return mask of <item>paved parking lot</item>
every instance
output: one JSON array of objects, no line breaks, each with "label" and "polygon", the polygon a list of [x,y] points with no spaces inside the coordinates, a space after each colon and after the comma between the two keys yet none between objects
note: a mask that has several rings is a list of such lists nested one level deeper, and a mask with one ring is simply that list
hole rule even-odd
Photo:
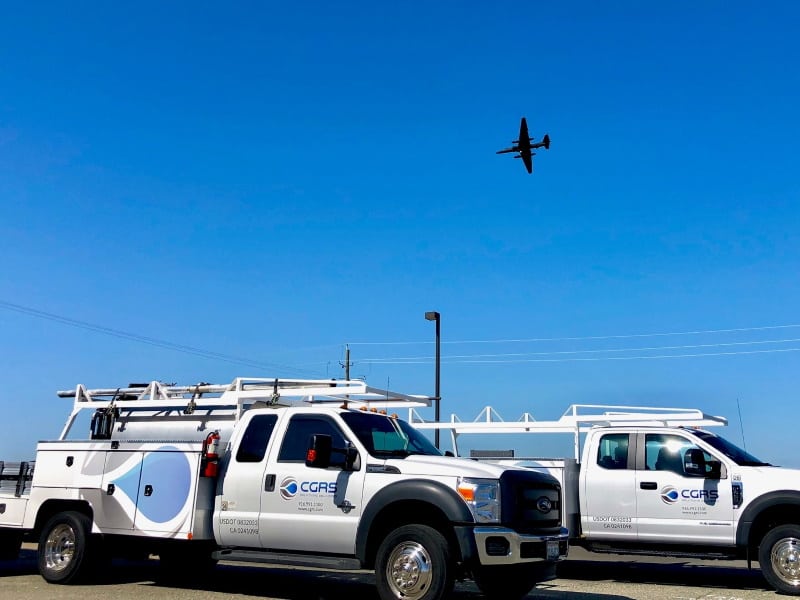
[{"label": "paved parking lot", "polygon": [[[334,572],[280,567],[247,565],[228,563],[219,565],[212,576],[201,582],[198,574],[189,574],[187,580],[179,584],[160,581],[157,561],[131,562],[115,562],[106,580],[90,586],[56,586],[45,583],[36,571],[36,552],[26,545],[18,561],[0,563],[0,597],[17,600],[73,599],[78,600],[150,600],[215,600],[249,598],[270,600],[377,600],[373,575],[360,572]],[[570,559],[561,564],[559,580],[540,585],[529,597],[553,600],[745,600],[777,597],[766,585],[758,570],[748,571],[744,564],[714,561],[684,561],[649,557],[635,558],[610,555],[591,555],[579,549],[572,549]],[[456,584],[453,600],[477,600],[482,597],[473,583],[465,582]]]}]

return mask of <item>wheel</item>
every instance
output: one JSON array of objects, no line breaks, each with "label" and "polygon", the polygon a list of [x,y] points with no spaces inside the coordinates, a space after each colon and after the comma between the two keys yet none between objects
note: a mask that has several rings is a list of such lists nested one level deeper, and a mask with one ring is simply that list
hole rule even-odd
[{"label": "wheel", "polygon": [[523,565],[487,566],[476,568],[473,574],[474,581],[485,597],[494,600],[515,600],[525,597],[533,588],[540,579],[538,570],[532,565]]},{"label": "wheel", "polygon": [[94,560],[99,554],[96,542],[91,537],[91,519],[83,513],[75,512],[65,512],[54,515],[44,526],[38,543],[38,562],[39,570],[43,578],[50,583],[67,584],[86,578],[94,569]]},{"label": "wheel", "polygon": [[425,525],[407,525],[392,531],[381,544],[376,555],[376,579],[378,592],[382,600],[438,600],[446,596],[452,590],[454,582],[454,567],[447,542],[443,535],[437,530]]},{"label": "wheel", "polygon": [[778,592],[793,595],[800,595],[800,525],[781,525],[769,531],[763,538],[759,547],[758,557],[761,569],[766,579]]}]

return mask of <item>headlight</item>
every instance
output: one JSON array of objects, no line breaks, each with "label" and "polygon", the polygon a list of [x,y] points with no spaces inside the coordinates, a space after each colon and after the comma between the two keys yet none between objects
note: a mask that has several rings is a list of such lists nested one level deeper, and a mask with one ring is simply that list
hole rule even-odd
[{"label": "headlight", "polygon": [[500,523],[500,489],[498,480],[487,479],[463,478],[458,479],[457,491],[466,502],[476,522],[481,523]]}]

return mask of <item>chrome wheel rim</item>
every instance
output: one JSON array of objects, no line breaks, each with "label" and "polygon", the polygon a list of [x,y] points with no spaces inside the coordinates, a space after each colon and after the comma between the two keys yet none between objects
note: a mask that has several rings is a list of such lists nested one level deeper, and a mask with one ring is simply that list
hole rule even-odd
[{"label": "chrome wheel rim", "polygon": [[76,540],[75,531],[69,525],[61,524],[52,529],[45,542],[44,553],[45,561],[47,569],[54,572],[61,572],[69,566],[73,559],[75,551]]},{"label": "chrome wheel rim", "polygon": [[386,578],[395,598],[406,600],[416,600],[422,597],[429,588],[432,577],[431,559],[426,549],[419,543],[408,541],[396,546],[389,557],[386,569]]},{"label": "chrome wheel rim", "polygon": [[795,586],[800,586],[800,539],[792,537],[781,539],[773,545],[770,555],[771,564],[775,573],[781,580],[790,585]]}]

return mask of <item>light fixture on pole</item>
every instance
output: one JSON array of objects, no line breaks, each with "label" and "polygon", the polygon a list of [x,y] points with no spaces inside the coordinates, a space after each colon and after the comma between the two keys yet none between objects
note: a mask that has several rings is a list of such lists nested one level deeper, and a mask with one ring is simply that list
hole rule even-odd
[{"label": "light fixture on pole", "polygon": [[[435,321],[435,395],[434,399],[436,403],[435,406],[435,420],[438,424],[440,420],[440,402],[441,398],[440,393],[440,319],[441,321],[440,313],[435,311],[429,311],[424,314],[427,321]],[[434,432],[435,447],[439,448],[440,436],[440,432],[438,428]]]}]

